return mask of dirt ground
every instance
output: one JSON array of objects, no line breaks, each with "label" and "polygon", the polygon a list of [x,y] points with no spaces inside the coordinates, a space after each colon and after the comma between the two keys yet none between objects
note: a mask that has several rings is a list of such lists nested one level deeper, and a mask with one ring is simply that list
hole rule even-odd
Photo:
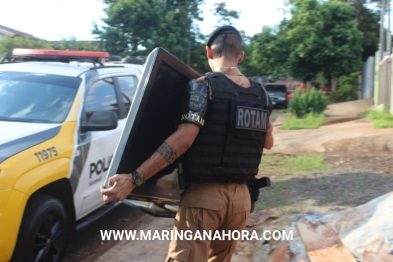
[{"label": "dirt ground", "polygon": [[[356,170],[371,171],[383,173],[388,174],[393,174],[393,152],[378,152],[371,154],[357,154],[355,153],[342,155],[332,154],[325,154],[325,162],[330,163],[330,164],[344,169],[346,168]],[[393,139],[393,132],[392,134],[392,141]]]},{"label": "dirt ground", "polygon": [[[355,155],[347,156],[324,156],[324,162],[331,165],[332,169],[312,172],[294,176],[273,176],[272,180],[274,188],[261,189],[262,195],[265,195],[269,203],[262,205],[266,208],[272,208],[286,204],[290,205],[296,202],[306,200],[314,200],[316,205],[332,205],[353,206],[362,204],[376,197],[388,192],[392,191],[393,179],[393,155],[389,153],[376,156],[359,156]],[[269,197],[270,191],[279,192],[283,195],[274,195],[274,199]]]}]

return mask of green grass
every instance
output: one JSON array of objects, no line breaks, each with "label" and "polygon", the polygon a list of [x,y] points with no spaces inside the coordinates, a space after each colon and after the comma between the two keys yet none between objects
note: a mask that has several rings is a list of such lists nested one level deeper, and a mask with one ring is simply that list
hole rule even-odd
[{"label": "green grass", "polygon": [[359,113],[358,116],[367,116],[367,114],[371,111],[366,111]]},{"label": "green grass", "polygon": [[391,113],[385,112],[370,111],[367,113],[367,117],[373,122],[375,128],[392,128],[393,126],[393,115],[389,114]]},{"label": "green grass", "polygon": [[289,175],[303,173],[311,172],[313,171],[330,169],[332,167],[325,163],[323,155],[316,154],[298,155],[286,155],[264,154],[260,167],[261,172],[264,174],[285,175]]},{"label": "green grass", "polygon": [[284,215],[288,215],[303,213],[306,207],[301,196],[302,192],[296,192],[297,189],[290,184],[285,182],[286,180],[290,180],[299,175],[304,175],[321,170],[327,170],[333,167],[324,162],[324,156],[320,154],[294,155],[266,154],[263,157],[260,167],[260,175],[272,177],[272,187],[261,189],[261,194],[258,201],[255,204],[255,210],[267,209],[272,208],[276,208]]},{"label": "green grass", "polygon": [[323,125],[324,124],[326,119],[324,115],[323,114],[317,115],[315,115],[312,113],[306,115],[306,117],[302,119],[298,119],[297,117],[293,115],[285,119],[283,123],[280,128],[283,129],[287,130],[308,129],[316,129]]}]

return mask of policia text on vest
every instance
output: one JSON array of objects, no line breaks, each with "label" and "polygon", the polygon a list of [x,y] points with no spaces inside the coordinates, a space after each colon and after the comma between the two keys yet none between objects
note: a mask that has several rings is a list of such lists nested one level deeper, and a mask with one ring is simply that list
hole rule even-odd
[{"label": "policia text on vest", "polygon": [[244,129],[260,131],[267,132],[268,128],[269,116],[269,111],[267,110],[260,109],[241,106],[237,106],[236,113],[236,128],[240,129]]}]

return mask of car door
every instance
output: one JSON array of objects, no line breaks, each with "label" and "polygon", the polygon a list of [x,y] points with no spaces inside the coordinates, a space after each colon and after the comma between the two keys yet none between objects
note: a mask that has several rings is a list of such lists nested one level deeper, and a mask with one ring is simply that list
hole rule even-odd
[{"label": "car door", "polygon": [[91,131],[84,133],[80,131],[79,137],[79,141],[76,157],[82,157],[83,161],[75,161],[75,165],[81,165],[81,175],[76,189],[75,196],[77,218],[83,217],[103,204],[102,197],[100,200],[100,192],[99,188],[103,183],[108,169],[113,156],[114,151],[124,125],[125,121],[124,103],[119,98],[120,96],[115,83],[116,79],[112,76],[94,81],[86,90],[81,118],[81,122],[88,121],[94,112],[99,111],[112,111],[118,116],[118,125],[116,129],[105,131]]},{"label": "car door", "polygon": [[[164,140],[176,130],[181,111],[180,102],[186,87],[189,81],[200,76],[199,74],[170,54],[163,49],[157,47],[149,56],[140,80],[120,139],[108,172],[107,178],[118,173],[129,173],[143,163],[161,145]],[[181,162],[177,161],[148,180],[142,187],[135,189],[129,197],[130,201],[124,201],[129,205],[140,208],[149,213],[156,216],[166,216],[173,217],[183,189],[179,184],[179,169]]]},{"label": "car door", "polygon": [[[118,89],[121,94],[121,98],[124,104],[125,116],[127,116],[129,112],[136,90],[138,81],[137,76],[133,75],[126,75],[124,76],[117,76],[115,79],[117,85],[118,85],[119,89]],[[121,122],[125,122],[125,119],[124,121]]]}]

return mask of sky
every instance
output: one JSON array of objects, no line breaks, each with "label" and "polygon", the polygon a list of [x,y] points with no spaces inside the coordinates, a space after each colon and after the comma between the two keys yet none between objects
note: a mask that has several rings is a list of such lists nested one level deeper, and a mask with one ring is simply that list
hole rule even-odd
[{"label": "sky", "polygon": [[[93,22],[97,23],[100,28],[104,23],[100,20],[105,17],[104,9],[105,5],[99,0],[0,0],[0,25],[21,31],[49,41],[67,39],[71,37],[75,37],[79,40],[93,40],[95,36],[90,33],[93,28]],[[240,12],[240,17],[233,25],[239,30],[244,30],[249,37],[261,31],[263,26],[271,26],[278,25],[280,21],[284,18],[284,5],[283,0],[226,0],[226,6],[228,10],[235,10]],[[201,8],[203,12],[204,21],[198,24],[203,34],[209,34],[217,26],[218,17],[214,16],[212,11],[215,3],[223,2],[225,0],[205,0],[205,4]]]}]

